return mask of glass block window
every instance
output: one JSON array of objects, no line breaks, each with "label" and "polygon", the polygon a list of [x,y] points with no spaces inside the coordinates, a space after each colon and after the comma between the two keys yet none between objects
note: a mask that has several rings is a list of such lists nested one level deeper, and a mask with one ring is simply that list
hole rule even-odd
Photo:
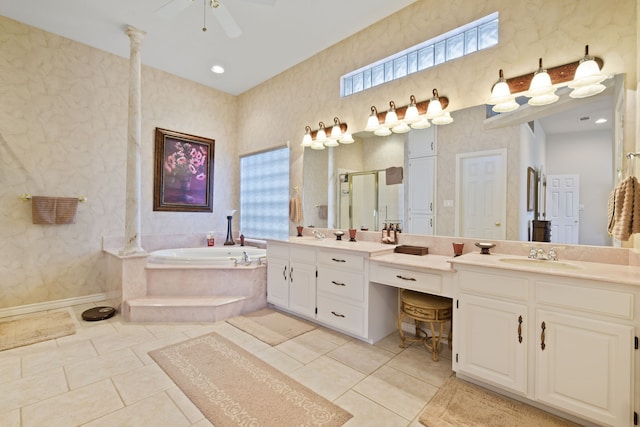
[{"label": "glass block window", "polygon": [[246,237],[262,239],[268,238],[281,239],[287,239],[289,232],[289,147],[273,150],[245,156],[240,159],[240,229]]},{"label": "glass block window", "polygon": [[476,52],[498,44],[498,12],[492,14],[441,35],[371,64],[349,73],[341,77],[341,96],[345,97],[384,83],[404,77],[408,75]]}]

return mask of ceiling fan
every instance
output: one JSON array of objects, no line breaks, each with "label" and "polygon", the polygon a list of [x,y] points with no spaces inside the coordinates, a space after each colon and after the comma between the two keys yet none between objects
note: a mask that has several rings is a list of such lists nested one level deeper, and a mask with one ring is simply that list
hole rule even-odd
[{"label": "ceiling fan", "polygon": [[[201,30],[206,31],[206,14],[207,4],[213,11],[214,16],[227,36],[230,38],[237,38],[242,34],[242,30],[224,4],[225,0],[203,0],[205,9],[205,24]],[[155,11],[154,15],[164,18],[172,18],[196,2],[198,0],[171,0]],[[275,5],[276,0],[239,0],[271,6]]]}]

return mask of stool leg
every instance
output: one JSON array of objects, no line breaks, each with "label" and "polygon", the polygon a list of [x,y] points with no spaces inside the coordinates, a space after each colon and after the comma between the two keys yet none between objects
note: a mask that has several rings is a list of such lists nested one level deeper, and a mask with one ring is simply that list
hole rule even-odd
[{"label": "stool leg", "polygon": [[400,343],[399,347],[401,348],[405,348],[405,339],[404,332],[402,326],[402,325],[404,314],[401,310],[398,316],[398,330],[400,337]]}]

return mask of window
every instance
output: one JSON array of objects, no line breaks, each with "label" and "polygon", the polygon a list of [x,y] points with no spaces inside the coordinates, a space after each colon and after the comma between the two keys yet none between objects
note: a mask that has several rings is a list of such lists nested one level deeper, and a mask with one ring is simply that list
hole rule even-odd
[{"label": "window", "polygon": [[345,97],[363,91],[380,84],[401,78],[411,74],[461,57],[498,44],[498,12],[492,14],[431,39],[393,55],[347,74],[341,77],[341,96]]},{"label": "window", "polygon": [[253,238],[267,238],[286,239],[289,233],[288,220],[289,186],[289,148],[283,148],[246,156],[241,158],[240,163],[240,229],[245,236]]}]

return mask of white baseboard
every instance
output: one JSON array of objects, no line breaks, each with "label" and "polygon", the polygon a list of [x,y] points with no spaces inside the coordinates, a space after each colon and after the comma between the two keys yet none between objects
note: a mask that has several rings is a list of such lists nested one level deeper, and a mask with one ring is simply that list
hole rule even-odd
[{"label": "white baseboard", "polygon": [[103,293],[97,294],[80,297],[38,303],[0,309],[0,318],[33,313],[36,312],[44,311],[77,305],[91,303],[108,300],[111,297],[117,297],[117,295],[110,295]]}]

